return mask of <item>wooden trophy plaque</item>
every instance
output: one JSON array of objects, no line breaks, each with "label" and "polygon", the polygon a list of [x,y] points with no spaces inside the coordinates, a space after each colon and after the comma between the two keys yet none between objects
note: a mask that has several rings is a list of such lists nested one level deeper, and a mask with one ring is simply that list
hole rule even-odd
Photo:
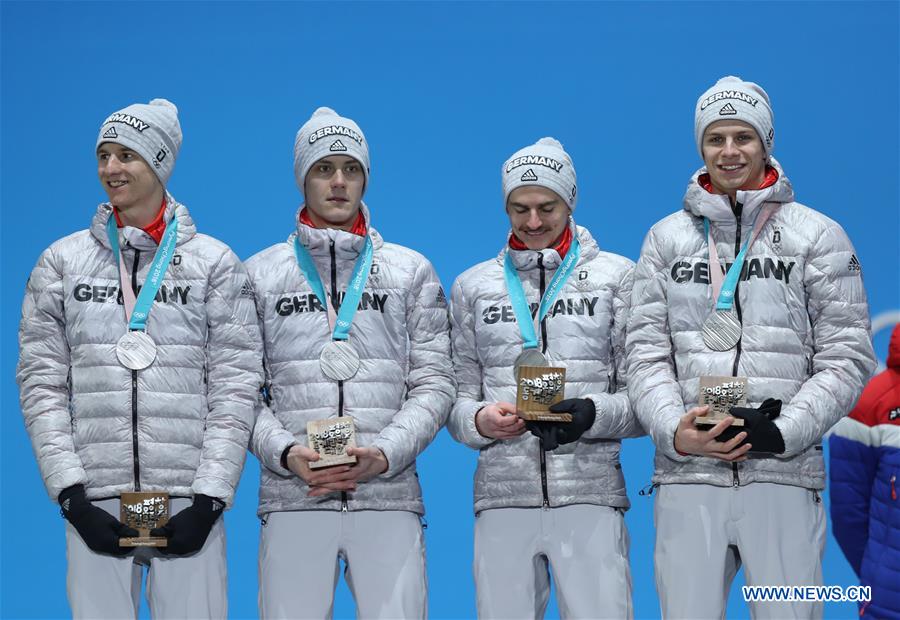
[{"label": "wooden trophy plaque", "polygon": [[[709,405],[710,409],[706,416],[696,418],[695,422],[696,426],[713,426],[726,417],[730,415],[730,408],[734,406],[745,406],[747,402],[747,393],[748,383],[746,377],[723,376],[702,376],[700,380],[700,390],[698,406]],[[740,418],[735,418],[731,426],[744,426],[744,420]]]},{"label": "wooden trophy plaque", "polygon": [[348,416],[311,421],[307,423],[308,444],[309,448],[317,452],[321,458],[317,461],[310,462],[309,466],[312,470],[344,464],[354,464],[358,461],[356,456],[347,455],[347,448],[356,447],[355,430],[353,418]]},{"label": "wooden trophy plaque", "polygon": [[120,499],[120,521],[126,525],[139,531],[138,537],[128,537],[120,538],[119,543],[120,547],[167,547],[167,538],[150,536],[150,530],[165,525],[169,519],[170,513],[169,493],[165,492],[123,492]]},{"label": "wooden trophy plaque", "polygon": [[549,411],[549,407],[563,400],[565,383],[566,369],[557,367],[535,366],[521,366],[517,375],[517,398],[516,403],[518,416],[527,421],[538,421],[571,422],[572,418],[571,413],[554,413]]}]

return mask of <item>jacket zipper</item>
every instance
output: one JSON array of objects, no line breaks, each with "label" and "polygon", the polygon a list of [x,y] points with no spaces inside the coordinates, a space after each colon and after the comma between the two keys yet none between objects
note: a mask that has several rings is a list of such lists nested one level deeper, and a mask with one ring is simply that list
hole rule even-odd
[{"label": "jacket zipper", "polygon": [[[741,236],[742,230],[741,221],[742,207],[742,203],[736,203],[734,210],[736,221],[736,229],[734,247],[734,253],[735,261],[740,251]],[[736,312],[739,323],[742,325],[742,312],[739,295],[740,277],[740,273],[738,279],[735,289],[734,299]],[[732,376],[738,376],[738,371],[739,363],[742,351],[742,336],[736,344],[736,349],[732,372]],[[733,488],[737,489],[740,485],[739,468],[737,461],[732,463],[733,483]]]},{"label": "jacket zipper", "polygon": [[[134,491],[141,492],[139,454],[138,431],[138,409],[137,405],[138,397],[138,370],[131,370],[131,383],[132,423],[133,477],[134,475]],[[133,265],[131,276],[131,283],[132,289],[136,295],[138,294],[137,273],[139,268],[140,250],[135,249]]]},{"label": "jacket zipper", "polygon": [[[734,248],[734,252],[735,260],[740,251],[741,235],[742,231],[741,220],[742,207],[741,203],[736,203],[735,207],[736,225],[736,230]],[[742,312],[739,295],[740,277],[740,273],[738,279],[735,289],[734,299],[736,312],[739,323],[742,325]],[[736,344],[736,352],[733,365],[732,376],[738,376],[738,371],[739,363],[742,351],[742,336]]]},{"label": "jacket zipper", "polygon": [[[331,238],[330,243],[331,288],[332,305],[337,313],[339,306],[337,286],[335,241]],[[343,417],[344,401],[344,391],[343,380],[338,380],[338,417]],[[348,499],[346,491],[341,491],[341,512],[348,512]]]},{"label": "jacket zipper", "polygon": [[[542,441],[539,442],[540,456],[540,472],[542,492],[542,507],[546,509],[550,508],[547,479],[546,452]],[[543,297],[545,290],[545,273],[543,263],[543,255],[540,251],[538,254],[539,278],[539,304],[537,312],[540,313],[540,301]],[[546,317],[540,321],[542,348],[541,346],[542,353],[546,353],[547,345]]]},{"label": "jacket zipper", "polygon": [[897,501],[898,497],[895,485],[896,480],[897,476],[893,474],[890,479],[891,499]]}]

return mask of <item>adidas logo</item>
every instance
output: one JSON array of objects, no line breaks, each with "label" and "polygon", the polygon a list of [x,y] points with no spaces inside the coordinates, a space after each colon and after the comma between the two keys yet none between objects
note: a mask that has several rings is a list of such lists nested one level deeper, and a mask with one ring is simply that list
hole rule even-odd
[{"label": "adidas logo", "polygon": [[538,179],[537,175],[533,171],[530,167],[521,177],[520,181],[537,181]]},{"label": "adidas logo", "polygon": [[70,507],[71,499],[67,499],[63,501],[62,507],[64,511],[68,511]]},{"label": "adidas logo", "polygon": [[329,150],[333,152],[340,152],[347,151],[347,147],[339,140],[332,143]]},{"label": "adidas logo", "polygon": [[852,272],[861,272],[861,266],[855,254],[853,254],[848,264],[848,270]]},{"label": "adidas logo", "polygon": [[900,408],[897,408],[889,412],[888,419],[890,421],[900,418]]},{"label": "adidas logo", "polygon": [[436,298],[436,302],[441,305],[446,305],[447,302],[445,293],[443,288],[440,286]]},{"label": "adidas logo", "polygon": [[719,112],[719,115],[734,115],[738,113],[731,103],[728,103],[722,107]]},{"label": "adidas logo", "polygon": [[253,297],[253,289],[249,281],[245,281],[242,286],[240,290],[240,296],[247,297]]},{"label": "adidas logo", "polygon": [[213,512],[217,512],[223,510],[225,504],[217,499],[213,499],[212,504]]},{"label": "adidas logo", "polygon": [[105,138],[117,138],[118,136],[115,127],[110,127],[107,131],[103,133],[102,137]]}]

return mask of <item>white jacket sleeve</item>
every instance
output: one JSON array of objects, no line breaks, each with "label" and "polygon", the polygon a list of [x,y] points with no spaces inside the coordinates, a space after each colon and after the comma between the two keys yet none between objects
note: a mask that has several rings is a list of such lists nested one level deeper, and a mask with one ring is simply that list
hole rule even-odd
[{"label": "white jacket sleeve", "polygon": [[222,256],[210,273],[207,297],[205,301],[207,310],[207,359],[208,381],[207,395],[209,411],[206,420],[200,461],[192,486],[193,492],[218,498],[230,506],[240,478],[246,455],[246,449],[256,415],[255,407],[262,379],[261,342],[250,280],[246,270],[236,255],[228,249]]},{"label": "white jacket sleeve", "polygon": [[[287,430],[275,416],[265,397],[271,398],[271,380],[265,346],[262,345],[262,359],[265,395],[261,389],[257,396],[255,410],[255,421],[250,438],[249,446],[251,451],[264,467],[281,476],[286,477],[294,476],[293,472],[281,467],[281,456],[286,448],[297,441],[293,434]],[[254,286],[255,305],[257,314],[257,319],[262,342],[266,343],[264,317],[265,313],[264,298],[258,294],[259,290]]]},{"label": "white jacket sleeve", "polygon": [[670,458],[682,461],[688,459],[677,453],[674,447],[674,437],[677,426],[685,410],[675,372],[673,353],[669,330],[666,287],[667,265],[659,250],[659,245],[652,229],[645,239],[639,260],[635,269],[628,332],[626,339],[628,390],[633,409],[640,423],[648,432],[659,450]]},{"label": "white jacket sleeve", "polygon": [[625,270],[614,293],[613,302],[613,319],[609,333],[614,373],[610,378],[608,392],[586,396],[594,402],[597,416],[593,426],[585,432],[584,437],[610,439],[632,437],[637,437],[646,434],[632,411],[627,389],[627,363],[625,351],[625,338],[633,285],[633,266]]},{"label": "white jacket sleeve", "polygon": [[785,443],[785,452],[780,457],[791,457],[820,442],[824,434],[839,420],[851,411],[877,364],[871,341],[868,308],[860,267],[850,240],[838,224],[832,224],[818,235],[805,262],[804,283],[808,295],[807,306],[814,336],[814,353],[811,361],[812,375],[783,409],[775,423],[781,432]]},{"label": "white jacket sleeve", "polygon": [[70,354],[65,328],[63,278],[59,259],[52,246],[41,255],[27,283],[19,331],[19,358],[17,372],[21,407],[26,425],[44,482],[51,499],[56,500],[60,492],[70,486],[88,482],[83,464],[74,447],[72,418],[70,412],[70,390],[69,386]]},{"label": "white jacket sleeve", "polygon": [[474,310],[466,299],[460,280],[456,280],[451,291],[450,314],[452,340],[453,364],[458,386],[458,392],[448,423],[448,430],[454,439],[474,449],[486,447],[496,440],[480,435],[475,425],[475,414],[488,403],[482,400],[482,368],[479,362],[475,345]]},{"label": "white jacket sleeve", "polygon": [[388,425],[382,430],[372,443],[386,455],[389,466],[382,476],[391,477],[404,470],[428,446],[445,423],[456,392],[450,357],[449,328],[446,299],[438,277],[430,263],[423,258],[418,265],[406,298],[406,320],[409,343],[409,374],[407,380],[407,399]]}]

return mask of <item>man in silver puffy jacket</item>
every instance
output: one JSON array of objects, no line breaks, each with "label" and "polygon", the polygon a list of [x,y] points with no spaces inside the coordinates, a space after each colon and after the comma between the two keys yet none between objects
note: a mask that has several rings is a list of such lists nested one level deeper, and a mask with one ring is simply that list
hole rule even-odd
[{"label": "man in silver puffy jacket", "polygon": [[[245,459],[246,445],[254,423],[256,395],[262,382],[261,345],[248,276],[240,261],[225,244],[197,232],[190,214],[164,190],[183,139],[174,104],[158,98],[148,105],[134,104],[107,117],[97,138],[98,174],[110,201],[99,206],[90,228],[57,241],[42,254],[29,279],[22,312],[18,374],[22,410],[46,487],[67,520],[68,593],[73,615],[79,618],[124,618],[138,615],[142,564],[149,567],[147,594],[153,616],[168,618],[226,617],[226,558],[222,510],[232,501]],[[169,492],[171,519],[151,534],[167,538],[167,547],[120,547],[119,538],[138,534],[118,521],[120,492]]]},{"label": "man in silver puffy jacket", "polygon": [[[682,210],[656,223],[647,235],[635,273],[627,343],[629,392],[635,412],[656,443],[655,484],[660,486],[655,505],[656,538],[655,559],[657,586],[664,618],[724,618],[725,599],[736,570],[743,564],[748,585],[821,585],[821,562],[825,541],[825,515],[818,492],[825,486],[821,440],[825,432],[852,408],[876,364],[869,334],[868,310],[859,262],[847,236],[839,224],[794,200],[791,184],[771,154],[774,142],[773,117],[767,93],[756,84],[726,76],[698,99],[695,115],[695,138],[705,165],[690,180]],[[736,386],[736,403],[716,425],[698,426],[695,419],[709,414],[709,407],[699,407],[701,382],[724,380]],[[822,605],[808,602],[750,602],[754,618],[819,616]]]},{"label": "man in silver puffy jacket", "polygon": [[[576,204],[576,176],[572,160],[555,138],[545,138],[515,153],[503,166],[503,189],[512,231],[498,257],[479,264],[459,276],[451,291],[451,317],[454,367],[460,390],[447,427],[456,440],[480,451],[475,480],[475,573],[478,615],[484,618],[542,618],[549,596],[549,571],[553,572],[562,617],[623,618],[632,617],[631,584],[624,513],[629,506],[619,459],[620,439],[643,434],[632,413],[626,391],[624,345],[633,263],[624,257],[602,251],[587,229],[576,226],[571,216]],[[524,422],[517,414],[515,364],[566,367],[565,399],[551,409],[572,414],[572,422]]]},{"label": "man in silver puffy jacket", "polygon": [[[254,286],[264,342],[268,402],[261,409],[252,440],[252,449],[262,463],[259,512],[263,522],[260,551],[260,615],[264,618],[330,618],[340,558],[347,564],[347,581],[355,597],[360,618],[422,618],[428,613],[423,534],[419,518],[424,511],[414,459],[428,446],[445,421],[455,395],[450,353],[446,299],[435,271],[424,257],[409,249],[385,242],[371,224],[370,213],[361,200],[370,175],[368,146],[358,124],[328,108],[319,108],[296,134],[294,171],[305,201],[297,216],[296,231],[287,239],[252,257],[247,264]],[[312,470],[320,456],[308,446],[307,423],[352,418],[357,446],[346,449],[358,462]]]}]

